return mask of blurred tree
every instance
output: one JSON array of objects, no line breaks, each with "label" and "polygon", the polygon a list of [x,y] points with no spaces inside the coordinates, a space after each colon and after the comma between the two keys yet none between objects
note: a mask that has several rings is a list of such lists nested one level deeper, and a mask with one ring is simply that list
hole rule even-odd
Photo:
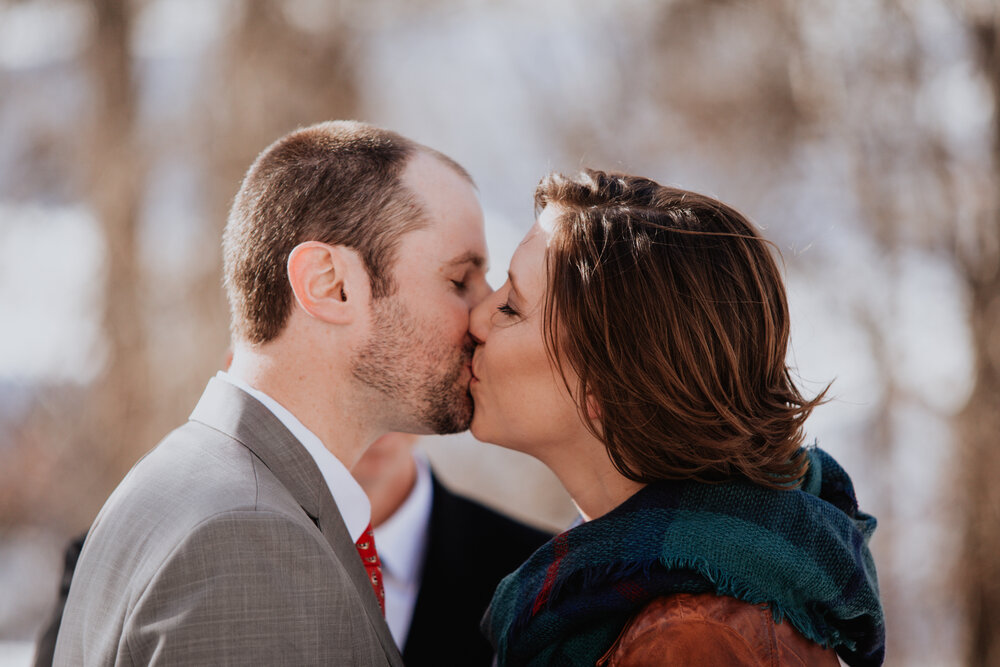
[{"label": "blurred tree", "polygon": [[106,250],[104,283],[103,326],[108,352],[107,364],[95,390],[90,430],[93,460],[104,474],[103,487],[111,489],[147,444],[152,403],[143,302],[146,286],[138,240],[139,212],[144,186],[146,160],[137,141],[137,92],[131,43],[135,5],[129,0],[89,0],[93,14],[93,30],[88,55],[93,78],[94,102],[83,164],[88,180],[87,194],[103,232]]},{"label": "blurred tree", "polygon": [[1000,483],[1000,445],[1000,284],[1000,163],[1000,9],[988,2],[983,11],[968,11],[966,18],[976,46],[979,66],[987,84],[993,108],[992,167],[991,187],[984,195],[971,239],[956,239],[956,259],[968,293],[970,326],[972,336],[975,379],[972,392],[964,409],[959,416],[965,537],[959,567],[959,583],[963,598],[968,634],[966,647],[968,664],[972,667],[988,667],[1000,664]]}]

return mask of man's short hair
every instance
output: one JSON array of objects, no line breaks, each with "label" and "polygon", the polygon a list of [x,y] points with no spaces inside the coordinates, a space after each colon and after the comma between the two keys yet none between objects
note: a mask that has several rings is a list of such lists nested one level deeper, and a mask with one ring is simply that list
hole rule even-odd
[{"label": "man's short hair", "polygon": [[432,155],[472,182],[467,172],[450,158],[396,133],[354,121],[330,121],[297,130],[278,139],[259,155],[248,171],[233,204],[223,237],[225,287],[230,304],[233,335],[254,345],[271,341],[280,334],[292,309],[293,295],[287,276],[287,260],[291,251],[301,242],[316,241],[349,247],[358,252],[369,275],[373,299],[391,295],[396,287],[390,272],[401,236],[428,224],[417,195],[402,184],[402,175],[410,159],[420,151]]}]

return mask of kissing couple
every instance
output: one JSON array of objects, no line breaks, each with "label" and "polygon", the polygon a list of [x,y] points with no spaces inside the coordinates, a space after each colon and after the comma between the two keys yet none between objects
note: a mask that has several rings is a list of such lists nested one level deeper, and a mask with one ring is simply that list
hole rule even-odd
[{"label": "kissing couple", "polygon": [[[499,584],[481,622],[499,665],[839,665],[880,665],[884,655],[884,621],[869,542],[876,520],[859,509],[850,478],[828,453],[804,445],[806,418],[825,396],[804,397],[786,364],[790,318],[783,281],[770,245],[743,215],[720,201],[636,176],[592,170],[544,176],[533,195],[537,219],[512,257],[506,283],[494,292],[488,284],[483,212],[470,174],[447,156],[392,132],[356,122],[328,122],[291,132],[264,150],[249,169],[232,206],[223,240],[225,287],[231,309],[233,363],[211,380],[191,416],[140,461],[110,496],[87,535],[65,608],[53,660],[58,665],[403,665],[384,616],[386,603],[368,499],[350,472],[371,444],[386,433],[453,433],[469,429],[477,439],[527,453],[552,469],[579,509],[580,521],[543,544]],[[438,664],[468,664],[443,642]]]}]

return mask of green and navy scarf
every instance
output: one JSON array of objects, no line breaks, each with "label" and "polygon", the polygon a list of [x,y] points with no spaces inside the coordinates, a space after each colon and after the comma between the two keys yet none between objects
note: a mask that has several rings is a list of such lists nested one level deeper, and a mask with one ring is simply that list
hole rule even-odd
[{"label": "green and navy scarf", "polygon": [[537,550],[528,561],[501,582],[483,621],[483,629],[495,647],[499,667],[530,665],[593,665],[610,647],[630,618],[652,599],[669,594],[711,592],[770,607],[777,622],[786,619],[808,639],[834,649],[848,665],[879,666],[884,658],[884,623],[875,570],[868,543],[876,524],[875,518],[859,510],[850,478],[832,457],[816,447],[809,450],[809,470],[800,489],[775,490],[744,482],[713,485],[689,481],[667,481],[649,485],[607,514],[562,533]]}]

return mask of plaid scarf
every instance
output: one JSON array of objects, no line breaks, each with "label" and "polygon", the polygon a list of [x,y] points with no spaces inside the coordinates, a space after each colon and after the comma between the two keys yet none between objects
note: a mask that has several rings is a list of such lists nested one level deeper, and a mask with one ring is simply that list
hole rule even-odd
[{"label": "plaid scarf", "polygon": [[498,667],[529,665],[592,665],[608,650],[630,618],[654,598],[675,593],[713,592],[752,603],[769,605],[777,622],[785,618],[805,637],[824,646],[832,646],[848,665],[879,666],[884,658],[884,624],[874,564],[867,545],[876,524],[875,518],[859,510],[850,478],[831,456],[817,448],[810,448],[808,473],[800,489],[774,490],[744,482],[711,485],[690,481],[666,481],[648,485],[609,513],[556,536],[499,585],[481,626],[496,650]]}]

